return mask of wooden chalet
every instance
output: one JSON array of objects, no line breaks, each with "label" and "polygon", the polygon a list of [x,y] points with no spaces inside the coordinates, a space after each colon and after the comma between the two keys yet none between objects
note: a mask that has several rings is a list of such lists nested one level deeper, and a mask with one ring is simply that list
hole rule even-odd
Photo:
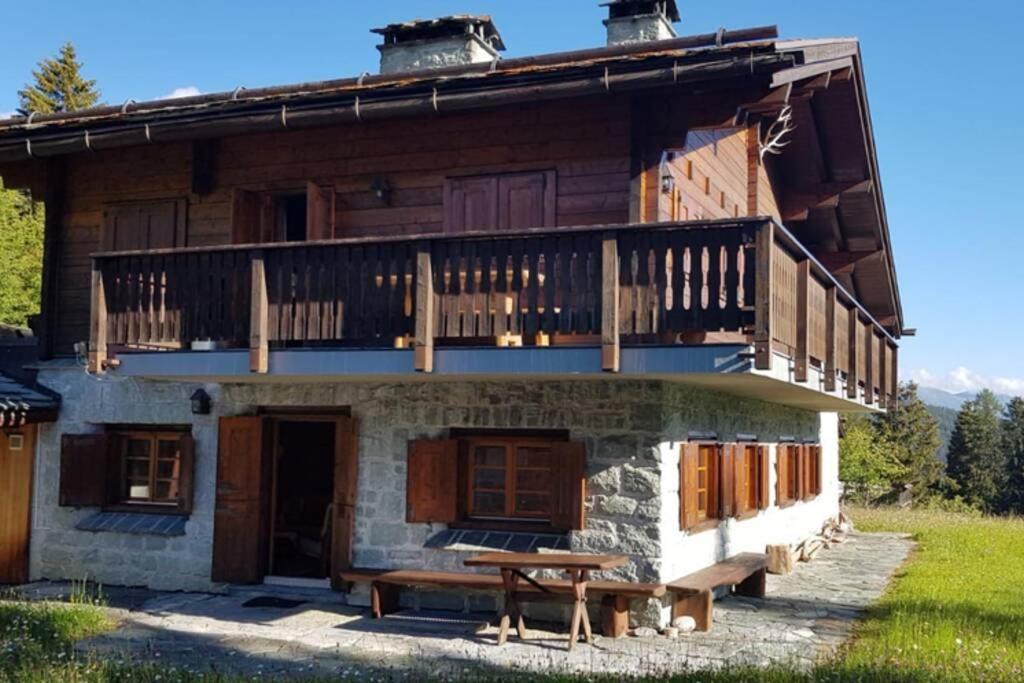
[{"label": "wooden chalet", "polygon": [[[662,591],[617,594],[640,622],[664,623],[672,608],[663,586],[740,553],[764,553],[766,543],[798,542],[838,513],[838,411],[884,410],[895,398],[903,320],[858,43],[855,39],[782,40],[772,26],[677,38],[675,2],[609,2],[607,47],[505,59],[503,40],[490,17],[463,15],[382,27],[381,73],[315,83],[248,89],[0,121],[0,178],[47,203],[39,381],[64,397],[57,421],[40,427],[34,453],[37,482],[27,570],[32,579],[93,577],[105,582],[187,590],[266,581],[327,583],[368,601],[352,571],[451,571],[473,550],[611,552],[631,557],[606,579],[662,586]],[[442,585],[421,576],[409,585]]]}]

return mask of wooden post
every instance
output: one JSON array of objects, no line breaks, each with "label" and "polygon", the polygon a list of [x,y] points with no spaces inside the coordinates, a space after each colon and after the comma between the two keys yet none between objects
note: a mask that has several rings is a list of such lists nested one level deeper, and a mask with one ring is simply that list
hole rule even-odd
[{"label": "wooden post", "polygon": [[602,370],[610,372],[620,372],[619,304],[620,293],[619,272],[619,262],[616,233],[608,232],[603,236],[602,247]]},{"label": "wooden post", "polygon": [[847,340],[849,347],[849,366],[847,382],[847,397],[851,399],[855,400],[859,397],[858,386],[859,379],[858,372],[859,364],[857,340],[857,334],[859,322],[859,315],[855,306],[849,310],[848,338]]},{"label": "wooden post", "polygon": [[251,263],[251,308],[250,331],[250,372],[266,374],[269,370],[268,311],[269,306],[263,252],[257,252],[253,257]]},{"label": "wooden post", "polygon": [[791,548],[788,544],[778,544],[776,545],[768,545],[766,551],[768,558],[768,562],[767,569],[769,573],[780,575],[787,575],[792,573],[794,569],[794,563],[793,552]]},{"label": "wooden post", "polygon": [[433,371],[433,350],[435,331],[434,298],[431,253],[429,243],[421,246],[417,254],[416,289],[415,301],[416,305],[415,321],[414,366],[417,371],[429,373]]},{"label": "wooden post", "polygon": [[88,353],[88,369],[90,373],[101,374],[105,372],[105,362],[107,358],[107,310],[104,279],[100,265],[94,259],[92,268],[91,289],[90,334]]},{"label": "wooden post", "polygon": [[756,239],[755,274],[755,333],[754,337],[755,353],[755,368],[759,370],[772,370],[772,332],[771,323],[772,311],[771,288],[773,264],[774,238],[774,224],[770,222],[763,225],[758,231]]},{"label": "wooden post", "polygon": [[878,360],[879,368],[879,399],[878,406],[883,409],[887,408],[888,386],[889,376],[887,370],[888,342],[885,338],[881,338],[879,346],[879,356]]},{"label": "wooden post", "polygon": [[810,329],[809,308],[809,289],[811,274],[810,269],[811,263],[809,258],[797,263],[797,304],[796,308],[797,324],[797,334],[795,356],[795,381],[803,383],[808,382],[809,366],[809,333]]},{"label": "wooden post", "polygon": [[825,391],[832,392],[836,391],[837,361],[837,345],[838,337],[836,327],[836,313],[837,295],[836,288],[833,286],[826,289],[825,311],[826,323],[826,346],[825,371]]},{"label": "wooden post", "polygon": [[898,375],[898,347],[894,344],[891,348],[891,361],[889,369],[891,376],[891,390],[889,409],[895,409],[898,405],[900,393]]},{"label": "wooden post", "polygon": [[864,400],[866,405],[873,405],[875,402],[874,390],[875,386],[874,379],[874,365],[875,361],[874,356],[874,333],[872,324],[870,322],[865,325],[864,337],[865,341],[865,398]]}]

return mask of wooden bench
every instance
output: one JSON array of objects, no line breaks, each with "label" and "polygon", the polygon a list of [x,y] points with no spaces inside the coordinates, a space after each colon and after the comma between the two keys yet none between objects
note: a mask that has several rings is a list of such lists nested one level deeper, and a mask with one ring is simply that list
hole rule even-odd
[{"label": "wooden bench", "polygon": [[696,629],[700,631],[710,631],[712,623],[713,591],[718,587],[733,586],[736,594],[751,597],[763,598],[765,594],[767,566],[767,555],[756,553],[743,553],[667,584],[667,589],[674,594],[673,619],[680,616],[692,616],[696,622]]},{"label": "wooden bench", "polygon": [[[341,580],[352,583],[370,582],[371,592],[371,609],[374,619],[399,610],[400,591],[402,587],[442,587],[478,590],[504,590],[501,575],[460,572],[447,572],[416,570],[391,570],[353,569],[340,572]],[[636,598],[657,598],[666,594],[666,586],[662,584],[593,580],[588,583],[588,593],[602,594],[601,607],[602,635],[615,638],[625,635],[629,625],[629,600]],[[552,593],[572,599],[572,583],[567,579],[541,579],[536,582]],[[519,590],[527,595],[522,599],[530,599],[529,593],[542,594],[541,589],[522,581]]]}]

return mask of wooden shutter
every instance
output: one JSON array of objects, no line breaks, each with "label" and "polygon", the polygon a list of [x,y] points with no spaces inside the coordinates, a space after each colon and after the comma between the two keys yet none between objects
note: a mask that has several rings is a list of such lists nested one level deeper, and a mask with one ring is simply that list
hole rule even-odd
[{"label": "wooden shutter", "polygon": [[185,514],[191,514],[193,506],[194,471],[195,445],[194,440],[190,432],[181,436],[178,442],[179,458],[179,489],[178,510]]},{"label": "wooden shutter", "polygon": [[[733,507],[734,516],[739,517],[748,511],[747,504],[748,469],[747,464],[747,458],[752,456],[748,453],[746,444],[731,444],[726,447],[731,447],[733,452],[732,459]],[[755,486],[756,482],[749,482],[749,486]]]},{"label": "wooden shutter", "polygon": [[263,502],[269,458],[264,456],[264,419],[259,417],[225,417],[220,419],[219,432],[216,501],[214,528],[212,579],[217,582],[254,583],[262,579],[266,563],[266,524],[268,520]]},{"label": "wooden shutter", "polygon": [[333,188],[327,187],[321,187],[311,182],[307,182],[307,217],[306,240],[319,240],[332,239],[335,235],[335,194]]},{"label": "wooden shutter", "polygon": [[797,497],[801,500],[807,500],[813,497],[811,489],[811,475],[810,466],[811,448],[808,444],[803,444],[798,447],[797,458],[799,462],[798,471],[798,488]]},{"label": "wooden shutter", "polygon": [[144,241],[142,237],[141,218],[137,203],[106,206],[104,210],[104,217],[103,232],[101,238],[101,247],[103,251],[120,251],[144,249]]},{"label": "wooden shutter", "polygon": [[557,442],[553,444],[553,507],[551,523],[556,529],[581,530],[585,528],[585,513],[584,504],[586,493],[586,456],[585,445],[581,442]]},{"label": "wooden shutter", "polygon": [[232,244],[246,244],[262,242],[261,233],[262,203],[260,193],[235,188],[232,195],[231,228]]},{"label": "wooden shutter", "polygon": [[759,508],[763,510],[769,508],[769,449],[765,446],[757,446],[757,456],[759,459],[758,476],[758,480],[757,484],[759,493],[758,498]]},{"label": "wooden shutter", "polygon": [[817,445],[808,446],[810,467],[809,468],[809,490],[812,496],[816,496],[820,494],[822,489],[821,478],[821,457],[822,451],[821,447]]},{"label": "wooden shutter", "polygon": [[699,456],[699,445],[695,443],[687,443],[682,445],[680,459],[680,528],[685,530],[693,527],[697,521],[697,487]]},{"label": "wooden shutter", "polygon": [[110,205],[105,208],[101,247],[103,251],[124,251],[182,247],[186,245],[186,229],[187,205],[184,199],[175,199]]},{"label": "wooden shutter", "polygon": [[786,493],[789,467],[790,454],[788,445],[777,445],[776,474],[777,478],[776,485],[776,504],[780,506],[788,502]]},{"label": "wooden shutter", "polygon": [[444,232],[455,233],[486,231],[495,231],[498,226],[498,176],[493,176],[480,177],[452,178],[446,179],[444,206]]},{"label": "wooden shutter", "polygon": [[108,503],[108,450],[109,442],[107,434],[92,434],[80,435],[66,434],[62,436],[61,451],[59,493],[59,505],[65,507],[103,506]]},{"label": "wooden shutter", "polygon": [[498,180],[497,195],[498,230],[516,231],[530,228],[554,226],[556,221],[555,171],[511,174],[500,176]]},{"label": "wooden shutter", "polygon": [[[734,516],[736,504],[734,470],[735,451],[734,444],[720,444],[716,446],[717,458],[716,468],[718,477],[718,502],[717,517],[722,520]],[[708,510],[711,515],[715,514],[715,511]]]},{"label": "wooden shutter", "polygon": [[458,520],[459,499],[460,494],[458,465],[459,461],[459,442],[455,440],[415,440],[409,442],[407,457],[407,521],[411,523],[423,523],[436,522],[449,523]]},{"label": "wooden shutter", "polygon": [[340,572],[351,567],[356,503],[358,486],[358,426],[355,418],[346,417],[336,420],[335,445],[334,489],[332,504],[332,526],[330,546],[331,558],[331,565],[330,579],[333,588],[340,589],[341,579]]}]

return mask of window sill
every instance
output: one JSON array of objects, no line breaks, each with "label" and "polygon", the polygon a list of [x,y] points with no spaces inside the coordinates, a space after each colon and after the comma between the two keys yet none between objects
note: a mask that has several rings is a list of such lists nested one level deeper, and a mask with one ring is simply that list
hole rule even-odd
[{"label": "window sill", "polygon": [[734,519],[737,521],[743,521],[751,519],[757,516],[761,512],[760,508],[755,510],[747,511],[742,514],[735,517]]},{"label": "window sill", "polygon": [[167,537],[185,536],[185,526],[188,520],[188,516],[163,514],[153,514],[137,511],[128,512],[110,511],[103,511],[84,518],[74,525],[77,530],[95,532],[121,533]]},{"label": "window sill", "polygon": [[534,552],[557,551],[567,552],[571,550],[568,536],[552,532],[536,533],[520,531],[509,531],[490,529],[462,529],[453,526],[434,535],[425,542],[424,548],[460,552],[477,552],[500,551],[527,553]]},{"label": "window sill", "polygon": [[177,505],[166,505],[142,503],[117,503],[103,506],[102,512],[133,514],[170,516],[181,516],[188,517],[188,514],[180,510]]},{"label": "window sill", "polygon": [[797,500],[787,500],[789,501],[784,501],[777,503],[777,507],[781,509],[785,509],[791,507],[796,504]]},{"label": "window sill", "polygon": [[521,533],[564,535],[568,530],[556,528],[544,522],[539,522],[504,520],[488,520],[468,519],[448,524],[449,529]]},{"label": "window sill", "polygon": [[692,535],[719,528],[723,520],[717,519],[710,519],[683,530],[689,535]]}]

